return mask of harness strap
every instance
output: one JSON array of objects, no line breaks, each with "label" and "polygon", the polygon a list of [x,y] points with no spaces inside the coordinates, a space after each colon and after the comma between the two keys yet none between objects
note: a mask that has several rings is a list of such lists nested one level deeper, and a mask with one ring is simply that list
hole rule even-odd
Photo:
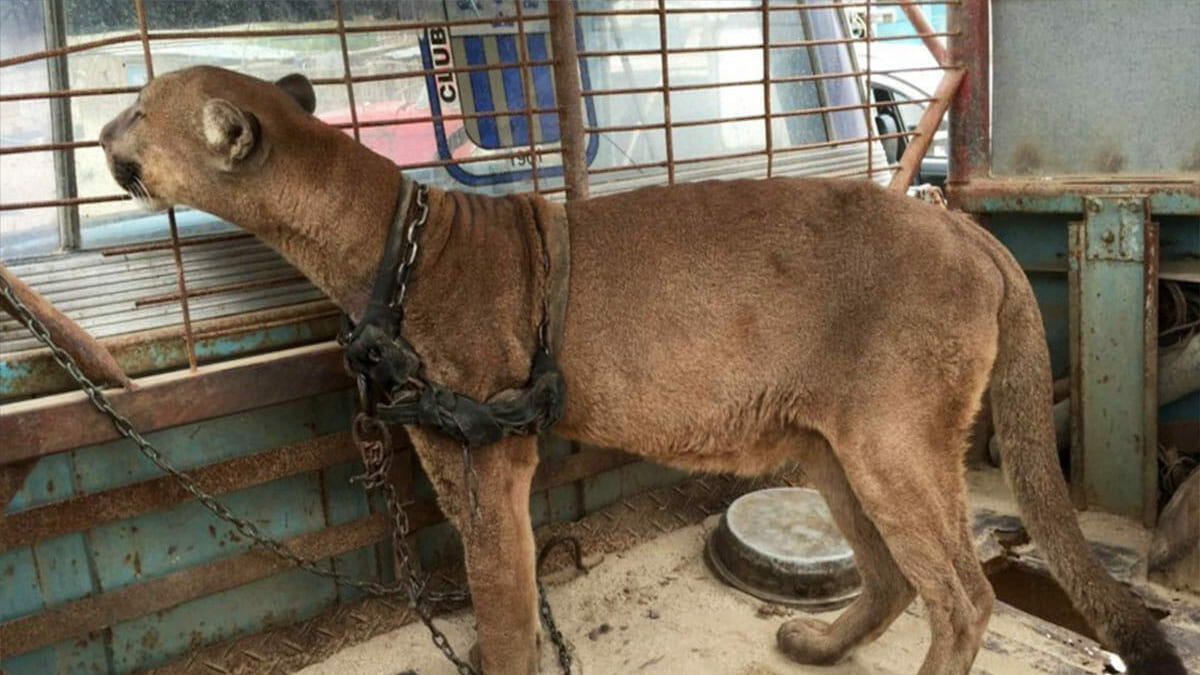
[{"label": "harness strap", "polygon": [[[417,186],[408,195],[402,190],[400,204],[379,265],[368,306],[357,326],[345,316],[342,340],[345,345],[347,366],[358,378],[360,406],[367,414],[389,423],[432,427],[471,448],[492,444],[508,436],[537,434],[557,422],[565,409],[566,386],[551,350],[551,341],[560,342],[565,311],[568,250],[565,213],[535,204],[547,276],[539,343],[533,357],[530,377],[522,388],[504,390],[483,402],[425,378],[419,354],[399,333],[403,318],[402,297],[397,298],[398,285],[402,290],[415,259],[414,250],[405,251],[405,235],[414,236],[414,218],[424,217],[424,186]],[[558,223],[545,218],[562,218]],[[411,201],[407,210],[400,206]]]}]

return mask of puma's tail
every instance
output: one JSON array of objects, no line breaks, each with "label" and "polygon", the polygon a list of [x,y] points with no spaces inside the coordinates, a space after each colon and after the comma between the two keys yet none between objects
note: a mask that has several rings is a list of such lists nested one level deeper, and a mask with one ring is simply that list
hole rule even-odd
[{"label": "puma's tail", "polygon": [[1133,675],[1185,675],[1185,668],[1156,621],[1132,593],[1108,574],[1090,549],[1080,529],[1057,458],[1051,408],[1052,395],[1048,352],[1041,320],[1031,287],[1022,270],[1007,251],[997,251],[995,256],[1005,280],[1005,294],[999,314],[999,344],[991,384],[993,415],[1003,453],[1003,466],[1030,535],[1044,553],[1054,578],[1066,591],[1074,605],[1100,637],[1102,644],[1120,655]]}]

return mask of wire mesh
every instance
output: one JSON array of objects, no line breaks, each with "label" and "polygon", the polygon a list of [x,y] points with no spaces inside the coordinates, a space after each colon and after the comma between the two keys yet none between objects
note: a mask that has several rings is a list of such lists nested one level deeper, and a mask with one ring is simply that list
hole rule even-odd
[{"label": "wire mesh", "polygon": [[[491,192],[534,191],[559,200],[567,190],[564,172],[575,171],[585,193],[602,194],[649,184],[744,176],[824,175],[892,182],[907,144],[932,143],[935,156],[945,157],[944,129],[919,126],[922,109],[937,102],[937,83],[956,68],[946,62],[943,40],[958,33],[948,16],[958,1],[860,0],[581,0],[573,5],[578,61],[567,69],[579,82],[583,125],[560,124],[554,81],[564,74],[549,46],[555,9],[548,0],[509,0],[500,3],[342,0],[251,0],[246,2],[180,3],[167,0],[55,0],[66,20],[65,45],[11,38],[0,56],[0,110],[35,119],[48,106],[69,106],[77,122],[68,137],[26,132],[8,123],[0,140],[0,255],[10,260],[61,252],[59,243],[118,256],[171,251],[178,288],[129,299],[132,308],[173,306],[192,367],[198,360],[188,299],[224,296],[227,314],[239,312],[238,295],[285,285],[293,276],[275,272],[247,280],[212,279],[189,284],[189,250],[238,241],[239,236],[190,213],[135,226],[129,196],[115,191],[96,141],[99,128],[155,74],[202,62],[214,62],[267,79],[299,70],[309,76],[319,94],[317,115],[426,181],[445,187]],[[62,206],[83,214],[76,235],[22,248],[28,233],[53,220]],[[56,155],[72,155],[77,176],[66,195],[64,178],[39,169]],[[56,89],[35,73],[63,60],[73,80]],[[14,0],[6,9],[43,7],[43,0]],[[563,158],[574,151],[584,160],[574,168]],[[119,18],[94,20],[99,11]],[[53,21],[47,13],[31,23]]]}]

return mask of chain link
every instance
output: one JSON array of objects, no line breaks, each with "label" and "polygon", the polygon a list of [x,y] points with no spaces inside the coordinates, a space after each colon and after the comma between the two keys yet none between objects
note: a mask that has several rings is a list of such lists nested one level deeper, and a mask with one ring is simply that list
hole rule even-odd
[{"label": "chain link", "polygon": [[391,303],[393,309],[402,308],[408,287],[410,278],[419,250],[418,238],[428,219],[429,211],[426,186],[418,185],[415,189],[414,199],[418,210],[416,217],[411,220],[406,227],[405,236],[406,251],[397,269],[396,276],[396,291]]},{"label": "chain link", "polygon": [[[467,590],[433,591],[417,574],[408,540],[410,522],[393,485],[388,478],[394,455],[390,433],[384,423],[361,412],[355,418],[351,428],[352,437],[363,456],[365,473],[355,478],[367,489],[377,488],[381,490],[393,524],[392,535],[393,546],[405,578],[392,584],[348,576],[326,568],[316,561],[300,556],[284,544],[266,535],[252,522],[237,516],[187,474],[178,469],[137,431],[129,420],[114,409],[103,391],[84,374],[72,356],[55,343],[48,329],[29,309],[18,296],[6,276],[0,273],[0,293],[12,306],[20,319],[40,342],[48,348],[54,361],[70,375],[96,408],[109,419],[119,434],[135,443],[141,453],[162,471],[175,479],[181,487],[218,518],[233,525],[241,535],[299,568],[343,586],[354,588],[375,596],[407,595],[410,606],[430,632],[433,643],[453,664],[460,675],[478,675],[474,668],[457,656],[448,639],[434,624],[430,604],[460,604],[470,600]],[[541,616],[557,649],[564,674],[570,674],[571,657],[562,635],[555,626],[543,586],[539,580],[538,585]],[[423,189],[418,193],[419,220],[422,225],[429,212]],[[409,239],[414,251],[409,257],[415,257],[416,242]],[[404,286],[400,287],[398,299],[402,299]]]}]

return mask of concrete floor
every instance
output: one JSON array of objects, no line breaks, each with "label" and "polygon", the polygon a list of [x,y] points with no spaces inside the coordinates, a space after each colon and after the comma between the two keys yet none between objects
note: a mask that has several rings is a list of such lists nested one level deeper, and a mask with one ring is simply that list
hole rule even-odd
[{"label": "concrete floor", "polygon": [[[591,572],[549,584],[550,599],[560,628],[572,642],[584,672],[590,675],[707,673],[738,675],[796,675],[807,673],[834,675],[907,674],[917,671],[929,640],[920,602],[914,604],[879,640],[858,650],[849,660],[832,667],[806,667],[790,661],[775,648],[775,630],[795,610],[768,604],[725,586],[710,573],[703,559],[704,540],[717,519],[713,517],[607,556]],[[973,672],[998,675],[1103,673],[1106,656],[1092,641],[1003,604],[998,604]],[[347,648],[299,672],[309,675],[394,675],[409,667],[421,675],[453,674],[453,668],[433,646],[423,625],[413,624]],[[1144,545],[1145,533],[1127,521],[1097,514],[1084,514],[1085,530],[1134,547]],[[1006,491],[993,473],[972,476],[973,507],[990,517],[1011,509],[1003,495]],[[440,619],[439,624],[462,655],[473,641],[473,617],[467,609]],[[543,672],[556,673],[548,649]],[[1126,572],[1136,574],[1136,561]],[[828,620],[837,613],[819,615]]]}]

